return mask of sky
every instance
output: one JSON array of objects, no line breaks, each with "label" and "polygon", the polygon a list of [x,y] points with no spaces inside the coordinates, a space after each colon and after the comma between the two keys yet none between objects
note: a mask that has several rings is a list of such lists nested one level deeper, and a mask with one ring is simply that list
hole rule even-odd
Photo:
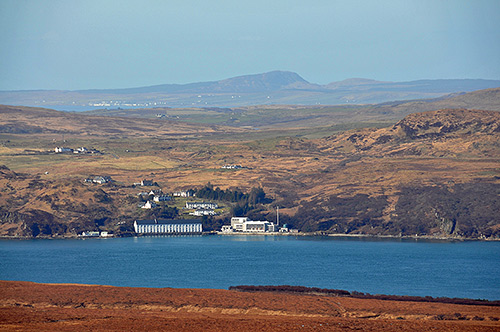
[{"label": "sky", "polygon": [[408,81],[422,79],[469,78],[500,79],[500,0],[308,0],[213,0],[209,1],[183,0],[0,0],[0,90],[56,89],[65,90],[136,87],[172,83],[180,84],[216,80],[277,70],[294,71],[311,83],[325,84],[350,78],[366,78],[384,81]]}]

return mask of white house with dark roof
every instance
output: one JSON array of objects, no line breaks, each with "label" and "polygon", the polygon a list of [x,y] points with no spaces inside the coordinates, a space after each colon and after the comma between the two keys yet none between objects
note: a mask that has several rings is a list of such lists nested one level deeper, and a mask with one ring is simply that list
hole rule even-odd
[{"label": "white house with dark roof", "polygon": [[73,149],[69,148],[61,147],[57,147],[54,149],[55,153],[72,153],[73,151]]},{"label": "white house with dark roof", "polygon": [[153,186],[154,184],[153,180],[147,180],[145,179],[141,181],[140,184],[142,186]]},{"label": "white house with dark roof", "polygon": [[153,197],[153,201],[158,202],[166,201],[170,201],[171,200],[171,196],[167,195],[157,195]]},{"label": "white house with dark roof", "polygon": [[142,205],[141,208],[144,209],[151,209],[157,207],[157,204],[154,203],[150,201],[148,201]]}]

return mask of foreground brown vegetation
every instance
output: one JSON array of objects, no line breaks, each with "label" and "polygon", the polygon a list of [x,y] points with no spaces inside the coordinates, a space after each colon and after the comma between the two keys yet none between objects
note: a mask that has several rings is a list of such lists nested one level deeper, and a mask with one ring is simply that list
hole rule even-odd
[{"label": "foreground brown vegetation", "polygon": [[135,331],[167,330],[172,331],[342,331],[348,330],[383,331],[497,331],[500,327],[500,307],[379,300],[306,294],[306,295],[265,292],[253,293],[208,289],[136,288],[103,286],[39,284],[28,282],[0,281],[0,331],[67,331],[82,330]]},{"label": "foreground brown vegetation", "polygon": [[263,286],[242,285],[238,286],[232,286],[228,288],[231,290],[246,292],[266,292],[285,293],[325,295],[363,299],[388,300],[393,301],[422,302],[429,302],[470,305],[500,306],[500,301],[493,301],[477,299],[452,298],[444,297],[435,298],[428,296],[423,297],[419,296],[382,295],[378,294],[373,295],[368,293],[359,292],[355,291],[351,292],[345,290],[331,289],[326,289],[315,287],[293,286],[288,285],[270,286]]}]

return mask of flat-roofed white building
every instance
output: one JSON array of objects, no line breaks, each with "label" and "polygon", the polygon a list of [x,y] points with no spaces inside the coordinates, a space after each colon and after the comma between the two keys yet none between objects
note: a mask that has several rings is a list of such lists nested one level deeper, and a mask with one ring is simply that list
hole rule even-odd
[{"label": "flat-roofed white building", "polygon": [[155,219],[153,220],[136,220],[134,223],[134,229],[136,233],[141,234],[198,234],[203,232],[201,220],[193,219],[177,220]]},{"label": "flat-roofed white building", "polygon": [[225,232],[276,232],[277,228],[275,224],[267,221],[254,221],[250,220],[246,217],[232,217],[231,220],[231,226],[227,225],[228,226],[223,226],[222,231]]}]

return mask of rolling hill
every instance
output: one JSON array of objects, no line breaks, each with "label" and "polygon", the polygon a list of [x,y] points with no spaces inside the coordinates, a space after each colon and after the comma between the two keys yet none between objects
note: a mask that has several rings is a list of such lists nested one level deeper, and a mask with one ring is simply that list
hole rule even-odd
[{"label": "rolling hill", "polygon": [[[49,237],[74,236],[83,230],[105,230],[124,235],[131,233],[134,218],[153,218],[164,210],[141,211],[137,194],[141,190],[131,185],[143,179],[154,179],[165,192],[201,187],[210,182],[215,187],[248,192],[255,187],[262,187],[273,202],[254,207],[246,212],[254,220],[275,220],[275,206],[279,204],[281,221],[306,232],[383,236],[409,236],[462,239],[500,239],[500,220],[497,213],[500,209],[500,112],[462,109],[445,109],[411,114],[384,128],[368,128],[335,132],[316,139],[293,136],[266,136],[269,132],[225,127],[208,127],[165,120],[103,117],[28,108],[3,107],[0,140],[0,159],[5,166],[0,173],[0,235],[16,237]],[[55,154],[53,148],[60,145],[72,147],[86,146],[98,148],[102,155]],[[83,179],[93,174],[111,176],[116,182],[102,186],[83,183]],[[206,223],[207,230],[228,221],[227,213]],[[228,171],[220,167],[226,164],[240,164],[242,169]],[[241,134],[255,133],[255,138],[240,140]],[[234,203],[220,202],[228,212]]]},{"label": "rolling hill", "polygon": [[436,98],[450,93],[467,92],[483,89],[500,87],[500,80],[463,79],[423,80],[404,82],[385,82],[363,79],[350,79],[325,85],[310,83],[296,73],[284,71],[273,71],[266,73],[240,76],[217,81],[182,84],[165,84],[138,88],[67,91],[45,90],[29,91],[0,91],[0,103],[6,104],[56,108],[60,110],[89,110],[102,107],[120,107],[124,108],[165,106],[170,107],[225,107],[286,104],[295,105],[334,105],[379,103],[388,101],[430,98]]},{"label": "rolling hill", "polygon": [[278,105],[220,108],[205,108],[201,107],[181,108],[169,108],[163,107],[131,109],[102,109],[84,112],[89,115],[129,117],[155,119],[158,115],[170,120],[192,123],[209,124],[216,124],[234,127],[250,127],[264,129],[278,128],[283,130],[290,129],[334,126],[339,129],[351,126],[358,127],[360,123],[372,125],[378,123],[386,124],[399,120],[412,113],[430,111],[449,108],[474,109],[500,111],[500,88],[495,88],[465,93],[447,95],[439,98],[431,99],[404,101],[398,101],[372,105],[326,106],[306,106]]}]

